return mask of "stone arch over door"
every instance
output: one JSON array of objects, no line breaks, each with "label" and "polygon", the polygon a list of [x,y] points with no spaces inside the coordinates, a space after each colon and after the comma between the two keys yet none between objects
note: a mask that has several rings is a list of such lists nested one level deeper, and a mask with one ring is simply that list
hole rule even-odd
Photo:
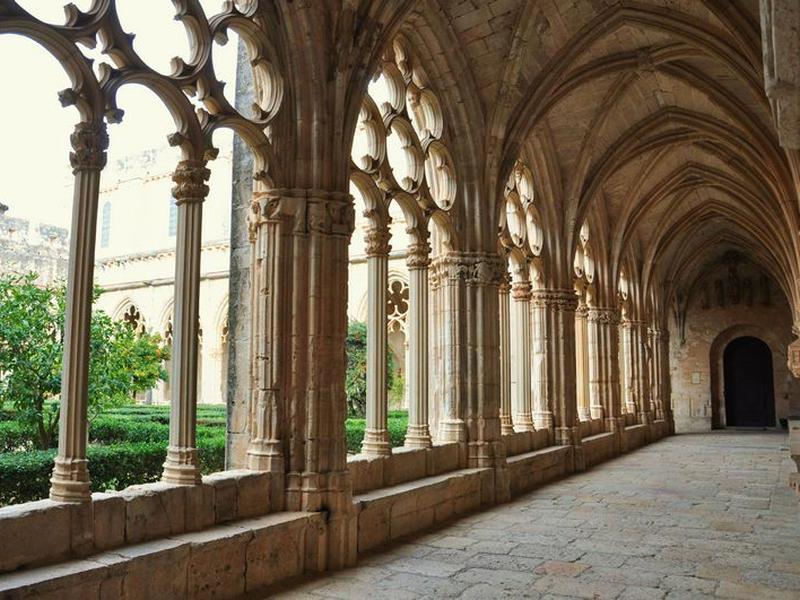
[{"label": "stone arch over door", "polygon": [[759,339],[768,346],[772,356],[773,387],[775,398],[775,412],[778,413],[777,400],[785,386],[780,374],[786,363],[786,354],[785,347],[775,333],[758,326],[741,324],[733,326],[720,333],[711,345],[710,360],[711,407],[712,413],[711,418],[712,428],[725,428],[727,424],[725,401],[724,356],[725,350],[731,342],[738,338],[745,337],[753,337]]}]

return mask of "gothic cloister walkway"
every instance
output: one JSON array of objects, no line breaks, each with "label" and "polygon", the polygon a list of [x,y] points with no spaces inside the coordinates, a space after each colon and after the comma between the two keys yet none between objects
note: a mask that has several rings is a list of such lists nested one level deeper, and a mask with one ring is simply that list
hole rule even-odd
[{"label": "gothic cloister walkway", "polygon": [[798,500],[785,483],[790,467],[785,434],[757,432],[718,432],[707,434],[674,436],[583,473],[543,487],[512,502],[460,520],[443,529],[361,559],[358,567],[296,585],[279,597],[388,598],[447,597],[476,598],[515,597],[542,598],[739,598],[743,599],[800,598],[800,520],[797,516]]}]

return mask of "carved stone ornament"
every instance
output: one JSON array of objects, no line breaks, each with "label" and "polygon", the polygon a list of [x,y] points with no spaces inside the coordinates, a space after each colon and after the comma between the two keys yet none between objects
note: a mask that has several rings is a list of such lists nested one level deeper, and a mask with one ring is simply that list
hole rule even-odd
[{"label": "carved stone ornament", "polygon": [[172,189],[172,194],[176,200],[176,204],[180,204],[186,202],[202,202],[206,197],[209,191],[209,187],[205,183],[210,176],[210,171],[206,166],[205,161],[191,160],[184,160],[179,163],[172,177],[173,182],[176,184]]},{"label": "carved stone ornament", "polygon": [[514,300],[521,301],[529,301],[532,293],[532,287],[530,282],[526,281],[516,281],[511,284],[511,294]]},{"label": "carved stone ornament", "polygon": [[602,307],[590,307],[587,313],[587,321],[592,322],[601,323],[611,325],[618,325],[620,318],[618,310],[614,308]]},{"label": "carved stone ornament", "polygon": [[372,227],[366,231],[364,236],[366,254],[369,256],[377,256],[388,255],[391,249],[389,242],[391,238],[388,229],[379,227]]},{"label": "carved stone ornament", "polygon": [[408,248],[407,253],[406,264],[409,269],[417,269],[426,268],[431,264],[430,256],[431,248],[429,244],[425,243],[411,243]]},{"label": "carved stone ornament", "polygon": [[553,310],[560,311],[574,312],[577,308],[578,304],[578,299],[574,290],[537,290],[532,293],[531,300],[534,306],[539,307],[545,307]]},{"label": "carved stone ornament", "polygon": [[105,167],[107,159],[106,152],[109,142],[105,124],[101,123],[97,124],[79,123],[70,136],[70,140],[73,150],[70,154],[70,163],[74,172],[90,170],[100,170]]}]

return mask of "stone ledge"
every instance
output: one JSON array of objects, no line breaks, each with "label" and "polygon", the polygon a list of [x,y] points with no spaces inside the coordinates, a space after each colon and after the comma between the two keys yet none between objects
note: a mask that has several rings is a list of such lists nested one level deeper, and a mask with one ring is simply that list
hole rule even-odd
[{"label": "stone ledge", "polygon": [[584,461],[587,468],[601,463],[612,458],[617,454],[616,445],[616,433],[606,432],[608,433],[601,433],[587,437],[582,440],[582,444],[584,453]]},{"label": "stone ledge", "polygon": [[196,486],[179,486],[160,482],[133,486],[119,492],[93,493],[91,502],[80,504],[63,503],[44,500],[0,508],[0,573],[86,556],[119,547],[186,532],[203,530],[216,524],[267,514],[273,510],[270,500],[271,474],[244,470],[235,470],[217,473],[204,477],[202,483]]},{"label": "stone ledge", "polygon": [[354,503],[358,510],[358,552],[362,553],[401,537],[433,526],[457,515],[465,514],[479,508],[483,502],[483,492],[485,480],[494,480],[494,470],[487,468],[461,469],[444,475],[434,476],[370,492],[354,497]]},{"label": "stone ledge", "polygon": [[324,524],[324,516],[319,513],[279,513],[215,527],[203,532],[189,533],[139,544],[52,566],[35,568],[3,576],[0,580],[0,597],[11,599],[30,597],[58,600],[67,598],[94,599],[123,597],[127,600],[158,598],[233,598],[247,592],[258,590],[301,574],[316,562],[317,539]]},{"label": "stone ledge", "polygon": [[447,443],[435,444],[430,448],[424,449],[402,447],[394,448],[390,456],[369,456],[361,454],[348,457],[348,464],[354,493],[359,494],[457,470],[466,466],[466,449],[464,444],[451,442]]},{"label": "stone ledge", "polygon": [[528,432],[517,432],[503,435],[502,440],[506,447],[506,455],[510,457],[526,453],[546,447],[549,442],[550,431],[544,429]]},{"label": "stone ledge", "polygon": [[507,459],[509,474],[510,489],[512,497],[531,490],[548,481],[558,478],[571,472],[573,446],[551,446],[549,447],[515,456]]}]

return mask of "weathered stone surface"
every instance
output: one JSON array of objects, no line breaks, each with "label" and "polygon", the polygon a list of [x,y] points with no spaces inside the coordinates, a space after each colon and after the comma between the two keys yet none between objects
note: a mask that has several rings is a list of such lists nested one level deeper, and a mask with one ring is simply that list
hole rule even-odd
[{"label": "weathered stone surface", "polygon": [[[796,597],[800,589],[800,564],[791,560],[800,553],[800,501],[783,483],[780,473],[788,469],[784,435],[771,433],[721,433],[668,438],[576,476],[546,486],[503,505],[460,519],[440,530],[413,538],[410,544],[389,546],[383,553],[362,555],[361,565],[327,578],[293,588],[285,597],[310,593],[349,598],[364,592],[366,580],[374,593],[409,592],[428,597],[455,595],[465,598],[602,598],[637,600],[725,598],[754,599],[786,599]],[[377,514],[376,506],[389,507],[393,500],[374,491],[366,515]],[[768,502],[738,513],[742,499],[768,498]],[[538,460],[557,462],[558,453],[544,452]],[[463,480],[451,488],[463,491],[471,489]],[[408,494],[414,486],[408,485],[398,495]],[[407,511],[414,503],[404,501]]]},{"label": "weathered stone surface", "polygon": [[126,501],[120,494],[96,493],[92,495],[93,519],[93,534],[94,550],[99,552],[120,546],[125,542],[126,514]]},{"label": "weathered stone surface", "polygon": [[10,571],[22,566],[36,564],[46,560],[54,560],[68,556],[71,548],[71,505],[45,500],[0,508],[0,572]]},{"label": "weathered stone surface", "polygon": [[128,487],[119,494],[125,500],[125,535],[126,543],[132,544],[165,536],[174,533],[180,533],[185,531],[186,517],[185,488],[181,486],[160,482]]}]

